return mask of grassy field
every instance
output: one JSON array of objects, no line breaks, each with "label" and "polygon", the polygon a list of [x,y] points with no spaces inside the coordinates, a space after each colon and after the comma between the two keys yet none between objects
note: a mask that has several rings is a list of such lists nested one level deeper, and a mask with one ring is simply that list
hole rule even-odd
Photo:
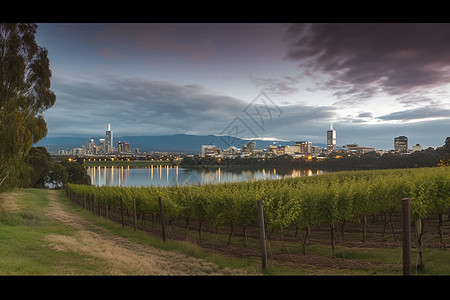
[{"label": "grassy field", "polygon": [[[129,228],[123,229],[119,224],[97,217],[68,201],[63,191],[55,191],[32,189],[21,189],[23,190],[0,194],[0,275],[166,275],[204,275],[215,274],[222,275],[259,273],[257,264],[242,263],[237,260],[220,258],[190,243],[181,241],[171,241],[163,243],[160,238],[153,237],[142,231],[135,232]],[[244,267],[247,269],[234,270],[228,267],[233,265],[237,268]],[[215,259],[220,265],[214,263]]]},{"label": "grassy field", "polygon": [[[329,234],[326,228],[314,228],[307,249],[307,255],[303,255],[301,244],[289,242],[294,232],[285,232],[281,239],[274,233],[268,242],[269,254],[268,269],[262,274],[260,267],[259,243],[256,233],[249,232],[249,247],[242,247],[242,240],[237,232],[227,246],[228,233],[204,231],[201,242],[193,229],[186,239],[183,226],[177,226],[171,231],[167,242],[162,241],[157,227],[150,232],[138,230],[107,220],[77,206],[68,200],[63,191],[55,191],[32,189],[0,193],[0,275],[67,275],[149,275],[172,274],[205,275],[215,274],[224,275],[260,274],[275,275],[402,275],[401,247],[393,245],[386,236],[387,247],[373,247],[369,244],[360,245],[360,233],[346,234],[346,242],[339,242],[336,246],[336,258],[332,258],[328,244]],[[450,251],[425,247],[425,270],[417,274],[424,275],[450,275]],[[413,246],[412,257],[413,265],[417,256],[417,251]],[[358,247],[351,244],[354,239]]]},{"label": "grassy field", "polygon": [[52,234],[57,234],[69,236],[73,235],[74,231],[70,227],[62,226],[56,221],[50,219],[45,216],[45,209],[48,205],[47,191],[43,190],[24,190],[16,192],[4,193],[1,196],[0,225],[0,255],[3,259],[0,260],[0,274],[16,274],[26,275],[41,274],[58,274],[65,273],[60,266],[66,266],[66,270],[71,269],[70,273],[88,273],[85,267],[96,268],[96,263],[85,256],[72,253],[55,251],[51,248],[46,246],[46,237]]}]

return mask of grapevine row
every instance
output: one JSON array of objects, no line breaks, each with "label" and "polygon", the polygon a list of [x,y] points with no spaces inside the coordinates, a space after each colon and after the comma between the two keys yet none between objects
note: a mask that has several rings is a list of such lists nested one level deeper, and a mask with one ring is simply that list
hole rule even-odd
[{"label": "grapevine row", "polygon": [[307,228],[319,224],[328,224],[333,229],[335,225],[358,219],[366,215],[392,212],[400,209],[402,198],[411,198],[411,220],[424,218],[434,213],[442,214],[443,211],[450,209],[450,167],[363,171],[349,171],[323,174],[318,176],[295,178],[287,178],[280,180],[267,180],[217,184],[168,187],[101,187],[69,184],[67,187],[70,194],[80,197],[89,197],[97,205],[101,205],[107,199],[108,208],[119,209],[122,201],[124,208],[133,210],[133,199],[135,199],[137,213],[157,215],[159,211],[158,196],[164,200],[164,213],[167,219],[184,219],[187,223],[193,219],[201,225],[204,221],[217,226],[226,224],[242,226],[245,234],[245,227],[257,222],[257,200],[263,200],[266,224],[268,229],[281,229],[291,226]]}]

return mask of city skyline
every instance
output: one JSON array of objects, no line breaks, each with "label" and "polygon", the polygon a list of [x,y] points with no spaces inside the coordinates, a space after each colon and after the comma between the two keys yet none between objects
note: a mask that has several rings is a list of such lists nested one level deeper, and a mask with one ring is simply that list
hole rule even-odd
[{"label": "city skyline", "polygon": [[[394,151],[398,153],[408,153],[411,151],[422,151],[422,144],[416,144],[413,148],[408,147],[408,138],[404,136],[393,137],[393,147],[389,149],[376,149],[375,147],[367,146],[361,146],[355,143],[338,146],[337,141],[337,136],[336,131],[333,127],[333,123],[330,124],[330,129],[326,131],[326,144],[322,144],[326,147],[312,146],[312,141],[289,141],[288,143],[294,144],[294,146],[284,143],[285,145],[279,145],[279,141],[273,141],[272,145],[267,148],[269,149],[257,149],[262,150],[270,150],[275,144],[277,149],[281,147],[299,147],[297,152],[297,150],[292,149],[292,153],[312,153],[312,147],[314,147],[321,150],[315,154],[330,153],[336,150],[346,150],[363,151],[362,154],[372,151]],[[130,152],[130,143],[118,140],[118,147],[114,147],[113,133],[110,122],[108,123],[105,135],[106,139],[99,138],[98,150],[94,150],[95,146],[95,139],[89,138],[86,150],[88,154],[115,154],[119,153]],[[249,149],[244,149],[251,145],[250,151],[255,150],[256,148],[256,142],[251,141],[246,144],[241,142],[237,144],[227,144],[226,148],[236,150],[249,151]],[[204,156],[205,150],[206,148],[219,153],[223,150],[212,144],[202,145],[201,156]],[[82,148],[74,148],[78,151]]]},{"label": "city skyline", "polygon": [[44,114],[48,127],[48,137],[69,136],[89,137],[104,128],[105,123],[121,124],[114,133],[118,136],[141,135],[153,136],[174,134],[223,135],[239,124],[240,138],[253,138],[280,140],[307,140],[316,143],[326,143],[323,132],[331,122],[339,132],[338,145],[355,143],[382,149],[392,148],[394,136],[408,136],[410,145],[421,144],[424,148],[442,146],[450,128],[450,102],[448,96],[450,78],[445,71],[450,65],[450,57],[445,38],[450,31],[450,24],[183,24],[53,24],[38,24],[36,40],[40,46],[47,48],[52,72],[52,89],[56,95],[56,104]]}]

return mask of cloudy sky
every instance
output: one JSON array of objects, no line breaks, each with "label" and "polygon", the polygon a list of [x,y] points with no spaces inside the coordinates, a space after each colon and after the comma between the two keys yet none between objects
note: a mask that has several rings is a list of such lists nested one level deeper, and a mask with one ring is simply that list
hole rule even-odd
[{"label": "cloudy sky", "polygon": [[279,24],[275,23],[253,24],[192,24],[82,23],[76,24],[38,23],[37,42],[49,51],[52,74],[52,89],[57,96],[56,104],[44,114],[48,124],[48,137],[73,136],[86,138],[103,135],[109,122],[116,137],[136,135],[197,134],[230,135],[241,138],[260,138],[286,140],[307,140],[317,143],[326,143],[326,133],[332,121],[337,134],[337,144],[356,143],[381,149],[392,149],[394,136],[408,135],[410,147],[418,143],[425,147],[442,146],[450,130],[450,24],[318,24]]}]

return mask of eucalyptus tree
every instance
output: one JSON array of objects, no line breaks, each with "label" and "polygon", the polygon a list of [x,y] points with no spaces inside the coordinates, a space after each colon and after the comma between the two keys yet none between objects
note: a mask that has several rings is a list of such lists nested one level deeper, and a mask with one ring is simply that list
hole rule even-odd
[{"label": "eucalyptus tree", "polygon": [[43,47],[38,46],[35,40],[37,24],[0,23],[0,30],[0,190],[13,186],[18,186],[23,175],[26,170],[24,159],[32,146],[47,135],[47,126],[42,113],[54,105],[56,97],[50,86],[51,71],[49,64],[48,51]]}]

